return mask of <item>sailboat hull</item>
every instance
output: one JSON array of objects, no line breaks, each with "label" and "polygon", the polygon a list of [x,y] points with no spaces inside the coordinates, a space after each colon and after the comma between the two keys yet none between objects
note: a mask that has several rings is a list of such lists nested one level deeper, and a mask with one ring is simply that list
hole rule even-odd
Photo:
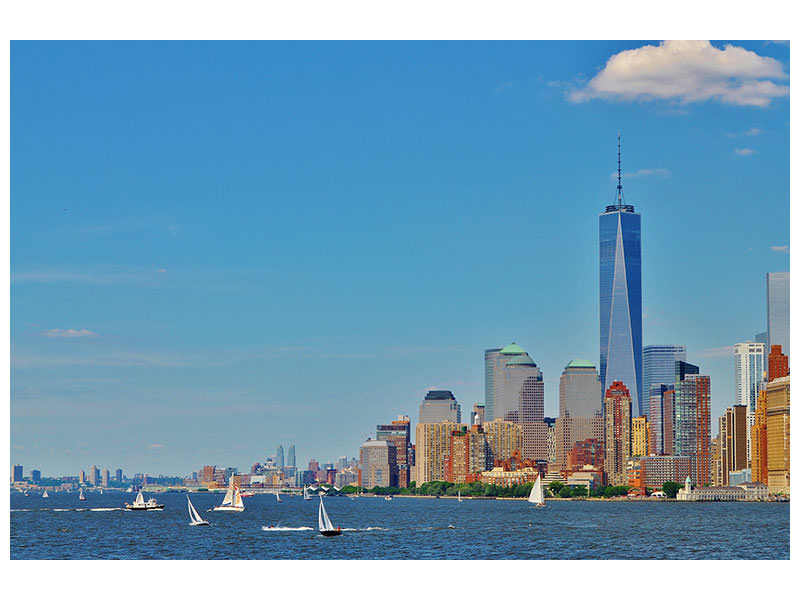
[{"label": "sailboat hull", "polygon": [[342,534],[341,530],[331,530],[329,531],[320,531],[321,535],[328,537],[341,535]]},{"label": "sailboat hull", "polygon": [[214,508],[213,506],[213,511],[221,511],[236,512],[240,512],[244,511],[244,507],[224,506],[215,506]]},{"label": "sailboat hull", "polygon": [[158,510],[163,510],[165,505],[146,506],[148,507],[136,506],[129,505],[125,507],[125,510],[135,511]]},{"label": "sailboat hull", "polygon": [[195,522],[189,524],[192,526],[198,526],[209,525],[209,522],[207,521],[203,521],[199,522]]}]

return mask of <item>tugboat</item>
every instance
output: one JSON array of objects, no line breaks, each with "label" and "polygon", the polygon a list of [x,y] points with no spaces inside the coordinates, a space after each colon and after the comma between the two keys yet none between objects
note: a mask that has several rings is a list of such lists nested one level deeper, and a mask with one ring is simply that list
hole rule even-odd
[{"label": "tugboat", "polygon": [[149,499],[145,503],[141,489],[137,495],[133,503],[134,504],[125,503],[125,510],[163,510],[164,506],[163,504],[158,504],[154,498]]}]

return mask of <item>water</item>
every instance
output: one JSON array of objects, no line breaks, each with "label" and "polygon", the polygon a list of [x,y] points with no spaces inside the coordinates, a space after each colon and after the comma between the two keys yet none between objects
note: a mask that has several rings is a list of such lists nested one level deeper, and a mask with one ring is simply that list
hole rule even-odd
[{"label": "water", "polygon": [[342,536],[325,538],[316,531],[318,500],[304,501],[299,497],[283,496],[280,504],[272,494],[245,498],[246,510],[241,513],[206,512],[221,501],[222,494],[189,494],[198,512],[212,524],[207,527],[190,527],[185,494],[171,493],[153,495],[166,506],[163,511],[121,511],[123,501],[133,501],[134,493],[87,494],[87,502],[79,502],[77,493],[25,497],[15,491],[11,496],[10,556],[14,559],[486,559],[789,559],[789,503],[689,503],[641,501],[621,502],[552,502],[540,510],[523,501],[432,499],[396,497],[391,501],[367,496],[353,500],[340,496],[324,500],[333,525],[343,528]]}]

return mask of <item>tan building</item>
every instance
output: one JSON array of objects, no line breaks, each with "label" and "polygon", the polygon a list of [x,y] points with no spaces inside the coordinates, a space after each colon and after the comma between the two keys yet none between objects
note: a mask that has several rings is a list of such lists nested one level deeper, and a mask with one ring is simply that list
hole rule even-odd
[{"label": "tan building", "polygon": [[627,469],[627,464],[631,451],[631,399],[629,390],[622,382],[614,381],[607,390],[604,401],[605,423],[605,449],[604,466],[609,485],[624,485],[628,484]]},{"label": "tan building", "polygon": [[648,424],[645,415],[631,419],[631,456],[648,456],[647,447],[647,426]]},{"label": "tan building", "polygon": [[489,448],[489,463],[492,467],[495,461],[507,460],[511,458],[514,451],[521,451],[522,447],[522,429],[519,424],[503,420],[499,418],[487,423],[483,426]]},{"label": "tan building", "polygon": [[526,467],[515,470],[505,470],[503,466],[498,466],[489,471],[482,472],[480,476],[480,482],[487,484],[491,484],[505,487],[524,483],[533,482],[539,475],[539,471],[532,467]]},{"label": "tan building", "polygon": [[767,448],[767,484],[770,494],[790,494],[790,377],[786,376],[769,382],[766,388],[766,426]]},{"label": "tan building", "polygon": [[468,429],[464,428],[451,434],[449,455],[446,460],[446,481],[457,483],[470,483],[479,480],[480,473],[489,467],[488,461],[489,453],[486,434],[480,426],[475,425]]},{"label": "tan building", "polygon": [[461,424],[450,421],[431,423],[418,423],[416,427],[416,482],[417,486],[430,481],[446,481],[446,463],[450,448],[450,437],[452,432],[461,430]]},{"label": "tan building", "polygon": [[756,482],[767,482],[767,459],[766,410],[766,390],[761,390],[758,395],[754,420],[750,435],[751,441],[751,481]]}]

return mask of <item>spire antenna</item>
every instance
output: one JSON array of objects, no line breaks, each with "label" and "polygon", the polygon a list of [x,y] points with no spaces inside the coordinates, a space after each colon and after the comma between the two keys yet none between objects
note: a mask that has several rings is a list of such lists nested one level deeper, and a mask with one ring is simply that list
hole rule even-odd
[{"label": "spire antenna", "polygon": [[617,196],[617,204],[621,206],[623,204],[622,199],[622,194],[621,171],[621,138],[619,130],[618,133],[618,171]]}]

